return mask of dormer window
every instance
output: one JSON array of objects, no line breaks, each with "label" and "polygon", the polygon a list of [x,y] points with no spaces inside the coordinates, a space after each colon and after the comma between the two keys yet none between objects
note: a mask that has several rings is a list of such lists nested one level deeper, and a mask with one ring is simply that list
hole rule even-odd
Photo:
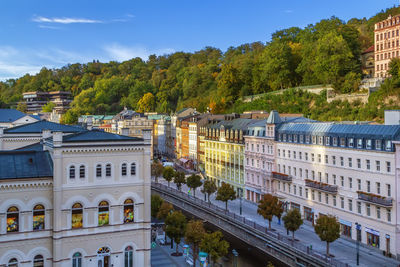
[{"label": "dormer window", "polygon": [[341,147],[345,147],[346,146],[346,142],[345,138],[340,138],[340,145]]},{"label": "dormer window", "polygon": [[298,135],[293,135],[294,142],[296,142],[297,144],[298,140]]},{"label": "dormer window", "polygon": [[304,135],[300,135],[299,140],[300,138],[300,143],[304,143]]},{"label": "dormer window", "polygon": [[310,142],[310,136],[308,135],[306,135],[306,143],[309,144]]},{"label": "dormer window", "polygon": [[354,139],[352,138],[348,138],[348,147],[354,147]]},{"label": "dormer window", "polygon": [[392,149],[392,143],[389,139],[387,142],[386,140],[386,151],[391,151]]},{"label": "dormer window", "polygon": [[375,143],[375,149],[377,150],[381,150],[382,149],[381,146],[381,142],[382,144],[381,140],[376,140]]},{"label": "dormer window", "polygon": [[283,141],[286,142],[286,134],[283,134]]},{"label": "dormer window", "polygon": [[323,145],[323,137],[321,136],[319,137],[318,138],[318,144]]},{"label": "dormer window", "polygon": [[327,136],[325,138],[325,145],[329,146],[330,144],[330,138],[331,137]]},{"label": "dormer window", "polygon": [[332,139],[333,143],[333,146],[337,146],[338,145],[338,141],[337,137],[333,137]]},{"label": "dormer window", "polygon": [[357,148],[362,148],[363,146],[363,140],[361,139],[357,139]]},{"label": "dormer window", "polygon": [[291,142],[292,140],[292,135],[290,133],[288,136],[288,142]]},{"label": "dormer window", "polygon": [[317,140],[316,136],[312,136],[312,144],[316,144]]},{"label": "dormer window", "polygon": [[366,142],[366,149],[371,149],[372,147],[372,140],[371,139],[367,139]]}]

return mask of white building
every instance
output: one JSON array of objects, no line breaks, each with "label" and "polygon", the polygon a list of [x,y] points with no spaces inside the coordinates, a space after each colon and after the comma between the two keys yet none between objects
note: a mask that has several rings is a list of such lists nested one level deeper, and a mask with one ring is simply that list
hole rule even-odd
[{"label": "white building", "polygon": [[35,122],[40,120],[39,116],[35,115],[29,115],[22,112],[18,110],[12,109],[0,109],[0,128],[8,128],[30,123]]},{"label": "white building", "polygon": [[83,131],[74,133],[52,132],[42,129],[46,138],[40,143],[10,151],[0,151],[0,266],[99,266],[103,267],[120,266],[150,266],[150,144],[142,139],[116,135],[99,131]]},{"label": "white building", "polygon": [[194,164],[197,165],[197,159],[198,145],[197,147],[198,139],[197,140],[198,135],[197,122],[197,118],[194,117],[189,123],[189,157],[192,161],[193,159]]}]

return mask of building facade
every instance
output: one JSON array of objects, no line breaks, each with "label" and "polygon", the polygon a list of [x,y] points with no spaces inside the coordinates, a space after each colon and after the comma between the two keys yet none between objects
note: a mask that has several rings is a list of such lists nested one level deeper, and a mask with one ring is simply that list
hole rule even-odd
[{"label": "building facade", "polygon": [[60,132],[47,132],[47,137],[35,146],[24,147],[17,150],[0,152],[0,240],[0,266],[99,266],[103,267],[120,266],[150,266],[150,146],[148,142],[138,138],[120,136],[99,131],[83,131],[77,133],[67,134]]}]

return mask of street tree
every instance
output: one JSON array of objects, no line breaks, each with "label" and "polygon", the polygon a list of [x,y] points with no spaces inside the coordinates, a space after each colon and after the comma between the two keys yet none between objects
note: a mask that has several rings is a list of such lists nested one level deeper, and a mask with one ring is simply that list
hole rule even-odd
[{"label": "street tree", "polygon": [[233,186],[230,185],[226,183],[222,182],[222,183],[221,187],[218,188],[217,193],[216,200],[219,200],[225,202],[226,206],[226,211],[228,207],[228,201],[236,199],[236,193],[233,187]]},{"label": "street tree", "polygon": [[179,246],[178,246],[181,241],[182,237],[184,237],[187,223],[186,218],[181,212],[182,211],[174,211],[168,215],[165,221],[166,227],[166,232],[168,236],[172,239],[173,239],[176,244],[176,253],[171,255],[179,256]]},{"label": "street tree", "polygon": [[181,191],[181,188],[183,184],[187,184],[186,183],[185,173],[181,171],[177,171],[176,173],[175,171],[174,178],[174,182],[176,185],[179,191]]},{"label": "street tree", "polygon": [[271,229],[271,223],[273,216],[277,214],[277,210],[278,208],[279,202],[277,197],[270,194],[265,194],[261,200],[259,202],[257,212],[259,214],[265,219],[269,221],[269,229]]},{"label": "street tree", "polygon": [[168,188],[170,185],[170,183],[174,177],[175,173],[174,169],[172,167],[168,166],[169,167],[165,167],[162,174],[164,179],[168,182]]},{"label": "street tree", "polygon": [[303,219],[302,221],[301,215],[298,209],[294,208],[290,210],[289,210],[285,216],[283,218],[285,228],[289,231],[292,231],[292,244],[294,241],[294,235],[295,231],[297,231],[303,223]]},{"label": "street tree", "polygon": [[160,208],[163,203],[163,199],[157,194],[152,194],[151,197],[151,217],[157,217],[158,211],[159,213]]},{"label": "street tree", "polygon": [[[158,212],[156,216],[157,218],[157,219],[165,221],[169,214],[171,214],[174,210],[173,205],[167,202],[163,202],[160,207]],[[166,242],[166,232],[165,225],[164,223],[163,228],[165,236],[164,238]]]},{"label": "street tree", "polygon": [[206,233],[203,238],[200,244],[200,249],[208,254],[211,260],[210,265],[211,267],[213,263],[214,263],[220,258],[224,256],[228,253],[229,244],[227,241],[223,240],[223,234],[219,231],[215,231],[217,232],[210,233]]},{"label": "street tree", "polygon": [[321,241],[323,241],[327,242],[326,250],[326,254],[328,258],[329,256],[329,244],[334,241],[340,237],[340,225],[336,217],[335,217],[331,215],[325,216],[327,215],[322,215],[324,216],[319,216],[314,227],[316,234],[320,237]]},{"label": "street tree", "polygon": [[195,197],[196,188],[201,186],[202,185],[201,178],[199,175],[193,174],[192,175],[188,177],[186,183],[189,188],[193,189],[193,193]]},{"label": "street tree", "polygon": [[202,193],[207,194],[208,200],[209,203],[210,201],[210,195],[216,192],[217,191],[217,187],[214,180],[213,182],[210,178],[203,183]]},{"label": "street tree", "polygon": [[151,165],[151,175],[155,177],[155,180],[157,184],[158,182],[158,177],[160,177],[163,173],[164,168],[162,164],[160,162],[156,161],[154,161]]},{"label": "street tree", "polygon": [[185,235],[185,242],[192,245],[193,255],[193,259],[194,267],[196,266],[196,261],[198,256],[200,244],[205,234],[205,230],[203,224],[203,222],[199,220],[191,220],[187,225]]}]

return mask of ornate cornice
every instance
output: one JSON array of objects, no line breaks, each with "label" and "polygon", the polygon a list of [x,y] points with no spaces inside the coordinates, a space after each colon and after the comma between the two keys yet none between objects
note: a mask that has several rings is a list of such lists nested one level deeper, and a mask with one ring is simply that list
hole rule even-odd
[{"label": "ornate cornice", "polygon": [[52,188],[53,184],[53,182],[48,180],[34,180],[30,181],[24,180],[26,181],[19,181],[15,182],[12,181],[8,182],[0,183],[0,191],[11,191],[27,189],[45,189]]}]

